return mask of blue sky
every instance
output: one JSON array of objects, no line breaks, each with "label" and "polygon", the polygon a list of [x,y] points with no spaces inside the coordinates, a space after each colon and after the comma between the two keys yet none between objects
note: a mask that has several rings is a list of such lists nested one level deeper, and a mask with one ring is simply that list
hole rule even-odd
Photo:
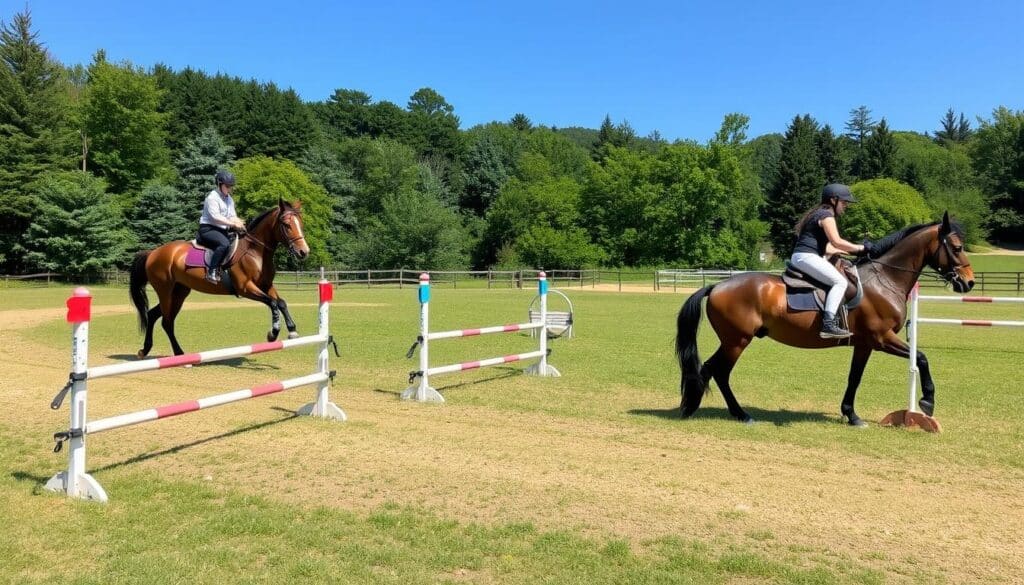
[{"label": "blue sky", "polygon": [[[464,128],[522,113],[541,125],[597,127],[607,113],[617,122],[626,120],[643,136],[657,128],[665,138],[709,139],[727,112],[743,112],[751,117],[750,136],[783,131],[794,115],[806,113],[841,130],[850,110],[863,104],[896,129],[934,131],[947,108],[987,118],[997,105],[1024,110],[1024,2],[1007,0],[966,2],[934,1],[847,2],[779,0],[768,2],[706,1],[644,2],[396,2],[392,0],[320,2],[103,1],[29,0],[35,27],[54,56],[65,63],[87,63],[100,47],[114,60],[126,59],[148,68],[158,62],[268,81],[293,88],[306,100],[326,100],[336,87],[358,89],[404,107],[414,90],[429,85],[454,105]],[[0,17],[5,21],[26,6],[25,0],[0,0]]]}]

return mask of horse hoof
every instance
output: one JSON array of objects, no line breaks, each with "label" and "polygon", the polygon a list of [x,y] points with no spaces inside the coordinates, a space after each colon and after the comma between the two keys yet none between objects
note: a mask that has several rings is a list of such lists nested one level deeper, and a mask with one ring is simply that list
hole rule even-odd
[{"label": "horse hoof", "polygon": [[854,419],[848,419],[848,426],[856,428],[868,428],[868,423],[863,420],[859,418]]},{"label": "horse hoof", "polygon": [[288,335],[288,339],[294,339],[299,337],[299,334],[295,331],[290,331]]},{"label": "horse hoof", "polygon": [[136,354],[138,359],[142,359],[145,358],[148,352],[143,351],[145,350],[139,349]]},{"label": "horse hoof", "polygon": [[934,403],[927,400],[922,399],[919,401],[919,405],[923,413],[929,416],[933,416],[934,408]]},{"label": "horse hoof", "polygon": [[276,340],[278,336],[278,332],[270,331],[267,335],[267,340],[268,342],[272,342]]},{"label": "horse hoof", "polygon": [[740,419],[743,424],[748,425],[753,425],[757,422],[751,416],[747,415],[746,416]]}]

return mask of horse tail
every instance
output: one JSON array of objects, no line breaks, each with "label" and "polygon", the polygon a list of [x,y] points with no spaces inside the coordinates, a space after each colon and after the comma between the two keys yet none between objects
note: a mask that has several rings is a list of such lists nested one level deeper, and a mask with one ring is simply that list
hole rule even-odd
[{"label": "horse tail", "polygon": [[701,374],[701,366],[697,343],[697,334],[702,315],[701,301],[709,295],[715,285],[709,285],[698,290],[684,303],[677,317],[677,333],[675,341],[675,350],[681,373],[681,388],[683,416],[688,416],[698,408],[704,393],[707,389]]},{"label": "horse tail", "polygon": [[146,332],[148,324],[148,296],[146,290],[146,286],[148,282],[148,276],[146,270],[146,261],[151,251],[144,251],[137,253],[131,265],[129,273],[129,290],[130,298],[137,311],[139,323],[140,331]]}]

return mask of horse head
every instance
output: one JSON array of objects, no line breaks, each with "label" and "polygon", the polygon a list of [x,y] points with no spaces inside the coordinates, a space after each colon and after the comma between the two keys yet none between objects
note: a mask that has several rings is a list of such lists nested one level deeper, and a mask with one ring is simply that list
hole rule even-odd
[{"label": "horse head", "polygon": [[278,214],[274,224],[274,237],[279,244],[287,246],[290,253],[301,261],[309,255],[310,250],[304,236],[304,231],[301,216],[301,202],[290,204],[279,198]]},{"label": "horse head", "polygon": [[930,251],[926,263],[933,269],[958,293],[967,293],[974,287],[974,278],[973,271],[964,249],[963,235],[959,227],[951,223],[947,211],[944,215],[936,233],[936,239]]}]

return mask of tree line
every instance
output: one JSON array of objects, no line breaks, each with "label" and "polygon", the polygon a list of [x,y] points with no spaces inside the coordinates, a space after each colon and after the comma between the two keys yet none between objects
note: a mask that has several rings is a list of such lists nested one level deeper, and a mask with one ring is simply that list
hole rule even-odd
[{"label": "tree line", "polygon": [[844,236],[874,238],[912,223],[931,220],[947,209],[965,225],[970,241],[1024,239],[1024,112],[997,107],[989,118],[970,121],[950,108],[930,134],[896,131],[864,105],[852,110],[844,128],[836,130],[805,114],[795,116],[783,132],[748,138],[749,117],[730,113],[709,142],[666,141],[656,131],[641,138],[628,123],[605,118],[597,129],[537,126],[524,114],[462,130],[454,107],[432,88],[418,89],[403,107],[356,89],[337,89],[326,101],[304,102],[293,90],[228,75],[156,65],[149,71],[126,61],[112,63],[100,49],[88,65],[59,63],[48,53],[26,9],[0,25],[0,273],[51,270],[80,275],[125,265],[135,251],[194,236],[202,203],[217,169],[231,169],[239,179],[235,194],[240,215],[250,218],[282,199],[301,201],[314,264],[342,267],[453,269],[497,267],[682,266],[758,268],[764,253],[789,254],[794,221],[815,202],[825,182],[847,182],[861,201],[840,221]]}]

